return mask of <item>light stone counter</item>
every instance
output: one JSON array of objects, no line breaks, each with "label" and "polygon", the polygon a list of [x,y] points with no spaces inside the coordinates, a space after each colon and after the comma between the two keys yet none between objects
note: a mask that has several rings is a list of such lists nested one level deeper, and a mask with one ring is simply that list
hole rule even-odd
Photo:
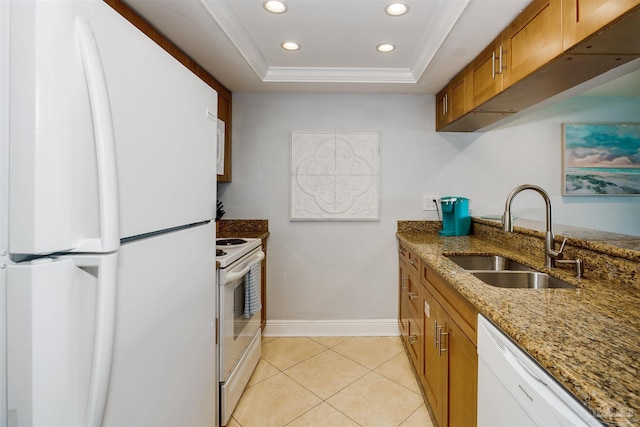
[{"label": "light stone counter", "polygon": [[537,230],[516,229],[516,233],[502,233],[493,222],[474,219],[473,236],[441,237],[436,234],[441,225],[437,222],[411,221],[399,221],[397,237],[445,279],[483,314],[498,326],[563,385],[597,414],[608,424],[614,426],[640,425],[640,301],[640,256],[635,250],[616,249],[599,253],[590,242],[571,237],[566,248],[567,258],[580,257],[585,261],[585,278],[578,280],[569,266],[552,269],[549,273],[578,286],[578,290],[566,289],[507,289],[490,286],[466,272],[443,255],[448,254],[500,254],[530,265],[541,271],[545,271],[543,249],[544,234]]}]

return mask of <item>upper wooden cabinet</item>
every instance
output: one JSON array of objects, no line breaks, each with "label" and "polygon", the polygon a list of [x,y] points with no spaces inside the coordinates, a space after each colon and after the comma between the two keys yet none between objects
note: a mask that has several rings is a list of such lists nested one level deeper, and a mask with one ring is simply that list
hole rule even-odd
[{"label": "upper wooden cabinet", "polygon": [[472,109],[471,99],[469,95],[471,87],[469,83],[470,81],[468,74],[469,73],[468,68],[465,68],[452,80],[448,86],[448,97],[450,100],[450,106],[451,120],[455,120],[457,119]]},{"label": "upper wooden cabinet", "polygon": [[478,111],[483,111],[481,106],[488,100],[492,98],[503,90],[503,76],[501,71],[496,67],[500,65],[499,58],[501,57],[502,43],[502,36],[499,36],[488,46],[471,62],[470,67],[469,77],[471,89],[471,103],[473,108],[478,107]]},{"label": "upper wooden cabinet", "polygon": [[436,127],[443,127],[467,113],[472,107],[471,88],[469,74],[469,68],[465,67],[436,97]]},{"label": "upper wooden cabinet", "polygon": [[[494,123],[505,117],[534,105],[640,56],[640,46],[637,35],[640,24],[640,0],[533,0],[521,14],[488,46],[464,69],[468,100],[459,104],[471,106],[457,119],[451,114],[444,120],[436,113],[436,131],[476,131]],[[443,108],[442,96],[451,92],[451,85],[459,79],[458,74],[436,98],[436,109]]]},{"label": "upper wooden cabinet", "polygon": [[436,129],[441,129],[447,126],[451,122],[448,99],[448,93],[449,85],[439,92],[436,96]]},{"label": "upper wooden cabinet", "polygon": [[[629,12],[640,4],[640,0],[562,0],[563,22],[563,50],[571,49],[577,44],[593,35],[601,29],[614,22]],[[596,47],[591,44],[583,46],[582,53],[599,53],[603,52],[628,53],[633,52],[634,46],[637,50],[638,27],[634,25],[629,27],[630,32],[611,42],[603,40]]]},{"label": "upper wooden cabinet", "polygon": [[562,35],[561,4],[560,0],[534,0],[507,28],[503,33],[501,47],[498,53],[498,63],[497,67],[499,73],[503,73],[503,88],[507,88],[524,78],[555,58],[562,54]]}]

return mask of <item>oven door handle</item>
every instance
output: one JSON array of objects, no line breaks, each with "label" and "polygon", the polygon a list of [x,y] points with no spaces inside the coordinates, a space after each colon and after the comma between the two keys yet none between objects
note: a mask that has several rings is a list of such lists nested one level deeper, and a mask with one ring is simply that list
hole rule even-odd
[{"label": "oven door handle", "polygon": [[264,251],[259,251],[255,256],[248,260],[246,267],[239,271],[232,270],[226,273],[226,283],[232,282],[242,277],[248,273],[252,263],[262,261],[265,257]]}]

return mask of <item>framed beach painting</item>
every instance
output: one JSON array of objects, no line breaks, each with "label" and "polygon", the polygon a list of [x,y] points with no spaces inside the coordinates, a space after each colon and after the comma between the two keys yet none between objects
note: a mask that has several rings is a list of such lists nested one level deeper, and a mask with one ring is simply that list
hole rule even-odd
[{"label": "framed beach painting", "polygon": [[640,196],[640,124],[618,123],[564,123],[562,127],[563,145],[563,195],[572,196],[615,195],[615,196],[632,195]]}]

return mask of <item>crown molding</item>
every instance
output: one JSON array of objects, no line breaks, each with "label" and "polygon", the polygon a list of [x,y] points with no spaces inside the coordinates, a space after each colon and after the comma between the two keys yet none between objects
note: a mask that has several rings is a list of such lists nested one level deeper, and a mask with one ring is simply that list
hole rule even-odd
[{"label": "crown molding", "polygon": [[416,83],[417,79],[409,69],[363,68],[329,67],[270,67],[266,74],[262,79],[265,82],[294,82],[317,83]]},{"label": "crown molding", "polygon": [[201,3],[212,17],[218,24],[236,48],[260,79],[264,78],[270,68],[266,59],[250,37],[248,32],[244,24],[237,16],[230,5],[232,2],[221,2],[213,0],[200,0]]},{"label": "crown molding", "polygon": [[[414,75],[418,81],[442,45],[468,5],[470,0],[459,1],[443,3],[441,9],[432,21],[428,31],[425,35],[420,44],[421,48],[410,68],[413,75]],[[435,40],[435,42],[426,42],[429,40]]]}]

